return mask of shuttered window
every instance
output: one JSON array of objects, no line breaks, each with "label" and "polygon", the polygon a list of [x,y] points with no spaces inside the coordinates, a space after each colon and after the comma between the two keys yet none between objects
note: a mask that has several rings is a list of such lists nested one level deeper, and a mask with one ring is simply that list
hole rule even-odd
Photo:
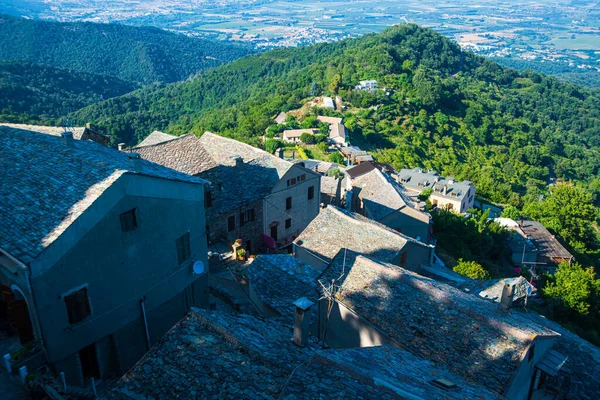
[{"label": "shuttered window", "polygon": [[190,233],[186,232],[185,234],[176,239],[176,243],[177,255],[178,264],[181,265],[191,257],[190,238]]},{"label": "shuttered window", "polygon": [[242,226],[246,223],[255,221],[255,211],[252,207],[252,209],[245,210],[244,212],[240,213],[240,225]]},{"label": "shuttered window", "polygon": [[312,186],[308,188],[308,200],[310,200],[314,199],[314,194],[315,188],[316,187]]},{"label": "shuttered window", "polygon": [[292,197],[288,197],[286,200],[286,210],[288,210],[292,208]]},{"label": "shuttered window", "polygon": [[88,296],[87,292],[87,288],[83,288],[71,294],[64,297],[64,299],[68,316],[69,324],[73,324],[77,323],[81,321],[91,314],[91,310]]}]

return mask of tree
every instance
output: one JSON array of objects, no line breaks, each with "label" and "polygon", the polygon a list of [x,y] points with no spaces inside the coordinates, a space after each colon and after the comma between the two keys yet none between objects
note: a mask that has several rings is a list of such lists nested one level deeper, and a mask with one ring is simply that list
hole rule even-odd
[{"label": "tree", "polygon": [[282,142],[278,140],[274,139],[268,139],[265,143],[265,151],[266,151],[272,154],[279,148],[281,148],[282,144]]},{"label": "tree", "polygon": [[343,174],[340,170],[339,168],[332,168],[332,169],[328,171],[327,176],[332,177],[338,178],[339,179],[343,178]]},{"label": "tree", "polygon": [[333,78],[328,87],[329,91],[334,94],[337,94],[340,87],[341,82],[342,78],[340,74],[335,74]]},{"label": "tree", "polygon": [[313,144],[315,143],[315,139],[314,135],[306,132],[303,132],[300,137],[300,141],[306,144]]},{"label": "tree", "polygon": [[598,303],[600,292],[600,281],[596,279],[596,275],[592,267],[585,269],[578,263],[574,263],[562,262],[553,278],[546,285],[543,289],[543,293],[546,297],[558,299],[565,308],[579,315],[598,314]]},{"label": "tree", "polygon": [[501,216],[505,218],[507,218],[511,219],[515,221],[519,220],[521,217],[519,210],[516,207],[512,206],[508,206],[504,208],[504,209]]},{"label": "tree", "polygon": [[344,165],[344,158],[342,154],[336,151],[330,154],[329,157],[330,162],[336,163],[337,164]]},{"label": "tree", "polygon": [[312,128],[317,126],[318,124],[317,117],[313,115],[308,115],[310,116],[306,116],[300,125],[301,128],[306,129]]},{"label": "tree", "polygon": [[550,195],[541,201],[530,203],[525,206],[524,211],[528,216],[539,221],[545,226],[557,233],[566,241],[576,248],[582,250],[586,248],[593,248],[597,247],[594,233],[591,227],[591,221],[595,221],[598,215],[597,209],[593,206],[592,199],[592,195],[583,188],[566,183],[561,183],[552,187]]},{"label": "tree", "polygon": [[430,196],[433,192],[433,189],[431,188],[426,188],[418,195],[419,200],[424,201],[428,200]]},{"label": "tree", "polygon": [[453,271],[466,276],[473,279],[490,279],[490,274],[478,263],[474,261],[464,261],[463,259],[459,259],[458,263],[453,269]]}]

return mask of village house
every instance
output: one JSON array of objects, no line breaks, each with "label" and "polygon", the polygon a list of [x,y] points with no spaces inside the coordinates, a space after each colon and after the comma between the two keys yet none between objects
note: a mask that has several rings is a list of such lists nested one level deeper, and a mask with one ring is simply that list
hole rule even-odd
[{"label": "village house", "polygon": [[274,122],[279,125],[285,123],[287,118],[287,113],[283,112],[281,112],[274,118]]},{"label": "village house", "polygon": [[292,129],[288,130],[284,130],[282,134],[282,139],[284,142],[291,143],[301,143],[301,136],[304,134],[314,135],[317,131],[316,129]]},{"label": "village house", "polygon": [[351,250],[379,260],[387,262],[413,270],[418,271],[421,265],[431,263],[434,255],[434,246],[423,243],[358,214],[349,212],[333,206],[326,206],[321,212],[298,237],[294,242],[294,253],[297,258],[319,270],[324,270],[342,249]]},{"label": "village house", "polygon": [[478,385],[482,391],[512,400],[531,399],[533,394],[544,395],[568,357],[553,347],[561,335],[525,314],[506,311],[493,302],[488,302],[470,294],[388,263],[373,260],[352,252],[354,254],[339,254],[320,278],[322,282],[336,282],[333,287],[324,291],[323,306],[319,307],[322,338],[332,349],[391,345],[407,351],[416,357],[435,362],[436,366],[463,377],[473,385]]},{"label": "village house", "polygon": [[410,196],[408,191],[401,185],[392,179],[390,174],[382,172],[377,168],[373,168],[370,172],[358,175],[354,173],[353,168],[361,168],[363,164],[347,170],[347,174],[351,177],[348,181],[348,185],[353,192],[352,199],[352,210],[422,242],[427,243],[433,240],[431,233],[431,217],[425,210],[425,205],[416,198]]},{"label": "village house", "polygon": [[370,162],[374,161],[373,157],[362,150],[356,146],[346,146],[340,148],[340,152],[349,160],[349,164],[360,164],[366,162]]},{"label": "village house", "polygon": [[554,235],[550,232],[539,222],[530,220],[520,220],[519,222],[506,218],[497,218],[494,220],[506,228],[512,233],[510,240],[513,263],[531,268],[536,267],[540,270],[555,272],[558,265],[562,262],[572,262],[574,258],[572,254],[558,241]]},{"label": "village house", "polygon": [[336,177],[323,176],[321,179],[321,186],[320,190],[321,196],[321,203],[324,205],[331,205],[339,207],[341,206],[342,200],[344,198],[343,193],[343,180]]},{"label": "village house", "polygon": [[254,253],[268,248],[273,250],[290,247],[292,242],[319,212],[319,201],[320,175],[297,164],[289,162],[246,144],[208,132],[198,138],[190,134],[150,146],[134,148],[143,158],[187,174],[201,177],[213,183],[206,189],[206,231],[210,243],[223,242],[230,244],[241,238],[243,246],[247,252]]},{"label": "village house", "polygon": [[330,97],[323,97],[322,100],[322,107],[326,108],[335,109],[335,105],[333,99]]},{"label": "village house", "polygon": [[416,193],[420,193],[427,189],[433,190],[429,198],[433,206],[438,208],[452,211],[458,213],[463,213],[474,207],[475,195],[475,187],[468,181],[458,182],[451,178],[447,178],[441,177],[434,172],[425,172],[419,168],[413,169],[402,169],[399,173],[397,177],[398,182],[408,189]]},{"label": "village house", "polygon": [[110,137],[99,132],[89,123],[82,127],[66,127],[46,126],[22,124],[0,123],[0,126],[28,131],[37,132],[60,137],[63,133],[68,131],[72,133],[75,140],[81,140],[85,141],[87,140],[96,142],[104,146],[108,146],[110,141]]},{"label": "village house", "polygon": [[101,379],[125,373],[193,306],[208,307],[207,247],[205,230],[204,187],[208,182],[140,159],[139,155],[120,152],[89,141],[75,140],[70,132],[63,132],[61,137],[2,126],[0,130],[0,168],[3,180],[0,186],[0,278],[2,315],[8,315],[22,347],[16,351],[21,357],[9,361],[13,370],[27,365],[31,371],[47,362],[56,374],[64,373],[68,384],[82,385],[90,378]]},{"label": "village house", "polygon": [[375,80],[363,80],[359,82],[359,83],[355,88],[355,90],[360,91],[375,91],[377,88],[377,81]]}]

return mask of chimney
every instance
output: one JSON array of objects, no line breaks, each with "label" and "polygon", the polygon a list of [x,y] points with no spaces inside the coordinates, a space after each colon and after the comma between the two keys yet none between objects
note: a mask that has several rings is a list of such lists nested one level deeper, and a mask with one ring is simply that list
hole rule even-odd
[{"label": "chimney", "polygon": [[520,218],[519,225],[520,228],[523,228],[524,224],[524,222],[523,218]]},{"label": "chimney", "polygon": [[447,185],[445,185],[443,186],[443,190],[442,194],[445,195],[447,194]]},{"label": "chimney", "polygon": [[93,130],[92,124],[88,122],[88,123],[85,124],[85,127],[88,129]]},{"label": "chimney", "polygon": [[295,313],[295,320],[293,337],[293,341],[297,346],[302,347],[306,346],[308,342],[308,337],[310,321],[310,309],[314,304],[312,301],[305,297],[303,297],[292,303],[296,306]]},{"label": "chimney", "polygon": [[282,148],[278,148],[276,151],[277,156],[282,159],[284,159],[284,149]]},{"label": "chimney", "polygon": [[128,153],[129,163],[130,167],[132,171],[139,172],[140,168],[140,160],[141,158],[139,153],[131,152],[133,153]]},{"label": "chimney", "polygon": [[504,285],[502,292],[500,303],[500,308],[506,311],[510,308],[511,308],[513,303],[514,293],[515,288],[514,284],[510,284],[505,282]]},{"label": "chimney", "polygon": [[235,166],[238,167],[242,166],[244,163],[244,161],[242,157],[237,157],[233,160],[235,160]]},{"label": "chimney", "polygon": [[71,132],[62,132],[61,135],[62,138],[65,145],[65,146],[70,147],[74,146],[73,145],[74,138],[73,137],[73,133]]},{"label": "chimney", "polygon": [[125,151],[126,148],[126,144],[124,143],[119,143],[118,146],[118,150],[121,151]]}]

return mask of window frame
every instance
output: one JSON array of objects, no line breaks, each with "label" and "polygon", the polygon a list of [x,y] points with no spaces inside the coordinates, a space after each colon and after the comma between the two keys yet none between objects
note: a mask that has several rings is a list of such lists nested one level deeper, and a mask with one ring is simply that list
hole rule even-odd
[{"label": "window frame", "polygon": [[[93,313],[90,296],[89,295],[89,284],[84,284],[68,291],[61,296],[63,301],[65,305],[65,311],[67,315],[68,324],[71,326],[76,325],[84,321],[90,317]],[[72,321],[72,313],[70,312],[70,308],[69,303],[67,299],[76,296],[75,301],[80,300],[78,296],[83,290],[85,295],[86,304],[84,304],[87,310],[87,314],[81,317],[76,321]],[[81,312],[81,309],[78,311]]]},{"label": "window frame", "polygon": [[[191,259],[191,248],[190,231],[187,231],[176,239],[176,245],[177,261],[179,266],[184,265],[187,261]],[[180,254],[180,244],[181,243],[182,251]]]},{"label": "window frame", "polygon": [[[119,215],[121,230],[124,233],[131,232],[138,229],[139,225],[137,207],[124,212]],[[129,221],[127,218],[131,215],[133,220]]]}]

